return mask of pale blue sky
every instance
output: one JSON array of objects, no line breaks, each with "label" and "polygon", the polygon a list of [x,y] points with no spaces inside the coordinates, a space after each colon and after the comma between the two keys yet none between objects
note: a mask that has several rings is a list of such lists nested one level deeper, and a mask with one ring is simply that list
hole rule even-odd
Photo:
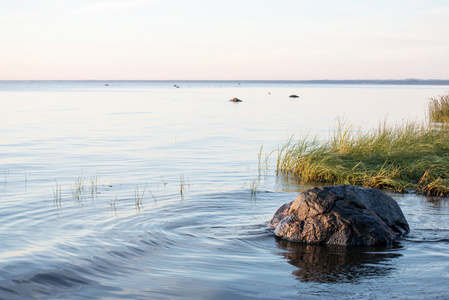
[{"label": "pale blue sky", "polygon": [[0,80],[39,79],[160,79],[252,80],[359,79],[402,79],[406,78],[435,79],[449,79],[449,1],[443,0],[310,1],[292,0],[113,0],[0,0]]}]

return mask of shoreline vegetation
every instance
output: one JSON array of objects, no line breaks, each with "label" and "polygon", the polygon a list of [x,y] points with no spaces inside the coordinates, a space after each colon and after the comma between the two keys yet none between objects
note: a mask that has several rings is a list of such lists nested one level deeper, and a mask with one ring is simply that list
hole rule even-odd
[{"label": "shoreline vegetation", "polygon": [[434,97],[429,99],[428,109],[428,113],[429,119],[431,122],[438,123],[449,123],[449,91],[448,94],[442,96]]},{"label": "shoreline vegetation", "polygon": [[305,183],[320,182],[328,184],[345,184],[382,189],[389,189],[399,192],[414,191],[423,195],[448,196],[449,190],[449,94],[429,99],[428,110],[429,122],[408,122],[391,126],[387,125],[385,121],[377,127],[367,131],[363,131],[339,119],[328,140],[323,142],[318,141],[317,137],[305,136],[294,142],[291,137],[283,147],[279,149],[276,169],[278,174],[295,177]]}]

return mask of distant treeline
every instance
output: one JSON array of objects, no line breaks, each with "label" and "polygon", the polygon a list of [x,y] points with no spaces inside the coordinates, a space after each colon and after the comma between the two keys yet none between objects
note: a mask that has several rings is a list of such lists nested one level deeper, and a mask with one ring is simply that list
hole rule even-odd
[{"label": "distant treeline", "polygon": [[[306,80],[290,81],[295,83],[318,84],[367,84],[388,85],[449,85],[449,80],[433,79],[428,79],[424,80],[418,79],[404,79],[400,80]],[[284,82],[289,82],[288,80]]]},{"label": "distant treeline", "polygon": [[387,79],[385,80],[16,80],[0,80],[0,83],[24,83],[28,84],[33,83],[58,83],[56,84],[65,83],[106,83],[103,85],[108,85],[111,83],[127,82],[132,83],[181,83],[179,84],[188,83],[228,83],[232,84],[257,83],[262,83],[275,84],[279,83],[284,84],[346,84],[361,85],[365,84],[378,85],[449,85],[449,80],[439,79],[403,79],[397,80]]}]

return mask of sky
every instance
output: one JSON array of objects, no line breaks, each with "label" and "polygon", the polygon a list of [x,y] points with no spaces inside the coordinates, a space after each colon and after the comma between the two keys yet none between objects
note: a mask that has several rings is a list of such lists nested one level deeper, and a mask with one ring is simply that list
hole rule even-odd
[{"label": "sky", "polygon": [[341,0],[306,0],[110,0],[0,0],[0,80],[259,80],[382,79],[449,79],[449,0]]}]

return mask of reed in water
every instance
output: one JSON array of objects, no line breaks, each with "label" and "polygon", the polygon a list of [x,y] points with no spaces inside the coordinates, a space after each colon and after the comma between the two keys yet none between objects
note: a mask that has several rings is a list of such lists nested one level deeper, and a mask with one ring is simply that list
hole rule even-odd
[{"label": "reed in water", "polygon": [[277,161],[277,172],[290,176],[294,176],[304,182],[322,182],[334,184],[348,184],[369,187],[391,189],[398,192],[413,190],[422,194],[443,196],[449,194],[449,130],[447,126],[434,126],[425,123],[411,122],[389,126],[384,122],[376,128],[366,131],[354,127],[344,121],[339,120],[338,124],[331,133],[331,137],[327,141],[321,142],[315,137],[304,137],[295,142],[291,139],[279,150]]}]

